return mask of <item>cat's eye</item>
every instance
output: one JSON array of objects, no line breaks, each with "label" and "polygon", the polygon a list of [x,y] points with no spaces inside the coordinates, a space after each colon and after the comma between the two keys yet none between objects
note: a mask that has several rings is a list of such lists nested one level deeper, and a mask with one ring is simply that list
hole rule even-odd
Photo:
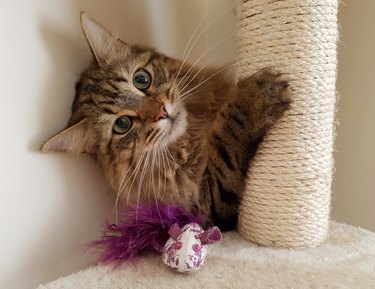
[{"label": "cat's eye", "polygon": [[122,134],[126,133],[130,129],[132,125],[132,121],[130,117],[124,116],[120,116],[122,117],[117,118],[113,126],[113,131],[118,134]]},{"label": "cat's eye", "polygon": [[140,69],[136,71],[133,77],[133,83],[136,88],[140,90],[144,90],[148,88],[150,86],[151,82],[151,77],[145,70],[141,69]]}]

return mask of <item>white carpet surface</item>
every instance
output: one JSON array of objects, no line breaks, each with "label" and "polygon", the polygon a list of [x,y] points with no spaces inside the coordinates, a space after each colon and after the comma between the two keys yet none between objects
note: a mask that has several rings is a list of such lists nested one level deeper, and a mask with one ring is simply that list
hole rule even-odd
[{"label": "white carpet surface", "polygon": [[129,266],[114,270],[107,266],[96,266],[57,280],[45,285],[41,285],[37,289],[87,289],[168,288],[262,288],[341,288],[368,289],[375,288],[375,233],[348,225],[332,222],[329,238],[326,242],[317,248],[298,250],[259,247],[245,240],[234,232],[224,234],[224,240],[219,244],[211,246],[205,263],[200,271],[188,275],[172,272],[163,264],[160,256],[148,256],[140,259],[137,267]]}]

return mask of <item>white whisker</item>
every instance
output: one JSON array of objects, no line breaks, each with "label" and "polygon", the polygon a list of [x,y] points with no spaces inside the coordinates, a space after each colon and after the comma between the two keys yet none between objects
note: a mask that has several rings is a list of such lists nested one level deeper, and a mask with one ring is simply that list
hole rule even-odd
[{"label": "white whisker", "polygon": [[[158,213],[160,220],[164,228],[164,224],[162,219],[157,196],[155,189],[154,175],[155,167],[155,162],[159,152],[159,146],[156,147],[157,150],[153,151],[156,153],[153,156],[152,166],[151,169],[152,177],[153,191],[155,203]],[[159,179],[160,181],[160,167],[158,167],[158,171]],[[160,185],[159,187],[158,196],[160,193]]]},{"label": "white whisker", "polygon": [[225,11],[210,21],[206,26],[199,34],[194,41],[189,50],[187,54],[188,55],[185,55],[187,48],[189,45],[194,36],[199,29],[205,18],[203,18],[193,33],[188,42],[185,48],[183,55],[183,61],[177,74],[171,86],[172,87],[180,74],[182,70],[182,69],[195,46],[196,44],[205,32],[215,23],[220,19],[228,14],[228,13],[233,12],[232,8]]},{"label": "white whisker", "polygon": [[[118,203],[121,195],[125,187],[128,182],[128,179],[124,185],[124,182],[125,180],[132,167],[132,165],[130,165],[122,178],[120,183],[118,189],[115,202],[114,208],[114,212],[116,224],[118,223]],[[131,178],[136,170],[136,168],[135,168],[129,179],[131,179]],[[142,160],[145,152],[143,152],[140,158]],[[128,194],[127,199],[129,196],[129,191]],[[136,167],[139,165],[137,163],[137,165]]]},{"label": "white whisker", "polygon": [[[197,58],[197,59],[186,73],[177,84],[178,88],[182,82],[192,73],[193,73],[193,70],[197,65],[201,59],[217,47],[221,45],[227,41],[228,39],[232,38],[234,33],[231,33],[229,36],[218,42],[209,48]],[[194,76],[189,83],[197,76],[201,70],[202,71],[207,65],[207,63],[204,67],[199,70],[198,71]]]},{"label": "white whisker", "polygon": [[151,151],[149,150],[147,150],[146,158],[142,168],[140,177],[138,181],[138,185],[137,200],[136,218],[136,221],[138,218],[138,211],[140,199],[142,186],[144,178],[148,169],[149,169],[148,167]]},{"label": "white whisker", "polygon": [[188,91],[181,95],[180,98],[182,98],[186,95],[190,93],[201,86],[202,85],[217,75],[230,68],[234,66],[236,66],[236,64],[233,64],[226,66],[221,69],[206,79],[202,82],[198,84],[192,88]]}]

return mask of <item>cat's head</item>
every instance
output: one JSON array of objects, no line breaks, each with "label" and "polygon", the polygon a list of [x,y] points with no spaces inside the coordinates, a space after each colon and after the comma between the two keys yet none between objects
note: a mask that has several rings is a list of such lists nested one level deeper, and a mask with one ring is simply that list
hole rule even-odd
[{"label": "cat's head", "polygon": [[93,154],[104,166],[115,166],[118,160],[124,162],[128,159],[130,166],[135,157],[141,155],[141,152],[161,145],[167,145],[173,142],[185,133],[187,125],[187,113],[181,100],[181,91],[178,86],[177,76],[181,66],[181,62],[163,55],[149,48],[124,43],[86,14],[82,14],[81,19],[82,27],[94,57],[93,61],[83,73],[76,85],[76,94],[73,105],[72,114],[67,128],[47,141],[42,148],[43,152],[52,151]]}]

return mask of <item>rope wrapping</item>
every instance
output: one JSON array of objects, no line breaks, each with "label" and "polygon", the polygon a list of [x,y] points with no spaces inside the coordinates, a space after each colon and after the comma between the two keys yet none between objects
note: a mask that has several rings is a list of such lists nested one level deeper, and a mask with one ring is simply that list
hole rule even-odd
[{"label": "rope wrapping", "polygon": [[334,138],[334,124],[336,97],[335,85],[336,81],[337,54],[336,45],[338,37],[337,14],[338,0],[322,0],[318,1],[302,0],[244,0],[241,6],[238,30],[239,36],[239,53],[237,75],[238,79],[248,77],[261,68],[269,66],[290,75],[293,94],[293,102],[290,110],[269,132],[260,146],[248,172],[246,188],[242,198],[239,214],[238,230],[243,237],[260,245],[282,247],[310,247],[317,246],[325,240],[328,233],[332,174],[334,164],[332,154]]}]

